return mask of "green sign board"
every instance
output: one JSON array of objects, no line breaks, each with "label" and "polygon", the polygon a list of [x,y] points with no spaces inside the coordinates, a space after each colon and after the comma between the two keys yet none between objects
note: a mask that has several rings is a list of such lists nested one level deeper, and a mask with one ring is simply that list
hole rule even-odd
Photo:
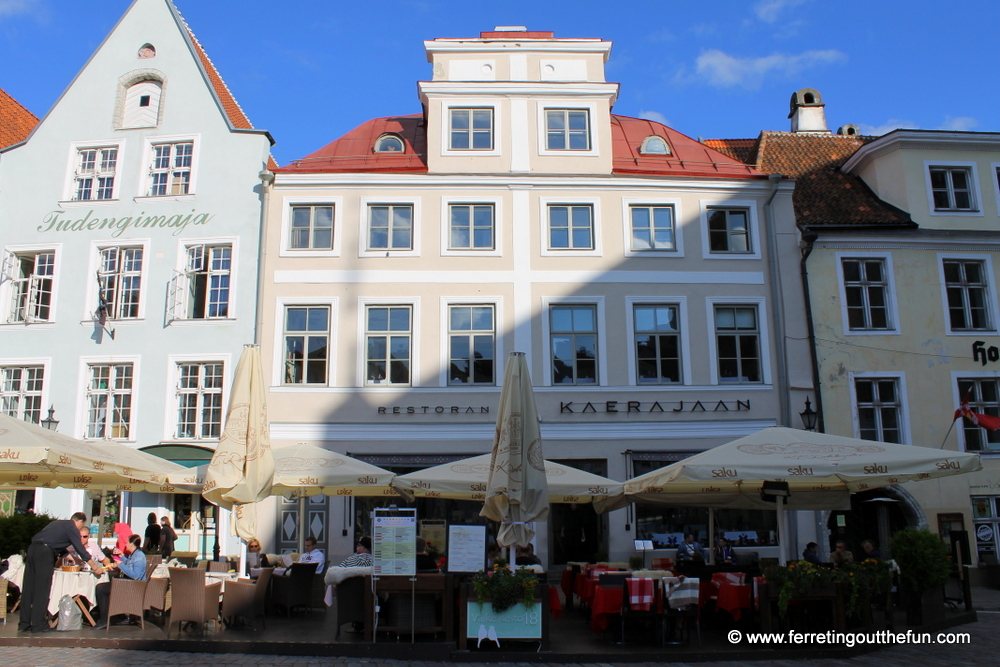
[{"label": "green sign board", "polygon": [[469,601],[467,609],[467,637],[471,638],[542,639],[542,607],[540,602],[535,602],[529,608],[523,603],[519,603],[499,613],[494,612],[492,603],[481,604],[476,601]]}]

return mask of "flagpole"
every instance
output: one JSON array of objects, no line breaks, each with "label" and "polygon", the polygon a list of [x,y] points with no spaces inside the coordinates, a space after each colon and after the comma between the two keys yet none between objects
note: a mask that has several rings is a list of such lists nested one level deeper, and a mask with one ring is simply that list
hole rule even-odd
[{"label": "flagpole", "polygon": [[954,427],[955,422],[958,419],[953,419],[953,421],[941,444],[938,449],[943,449],[944,446]]}]

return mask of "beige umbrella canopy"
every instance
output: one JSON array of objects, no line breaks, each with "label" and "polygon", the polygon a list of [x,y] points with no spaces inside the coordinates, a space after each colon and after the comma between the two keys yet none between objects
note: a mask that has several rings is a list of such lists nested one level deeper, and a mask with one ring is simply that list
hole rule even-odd
[{"label": "beige umbrella canopy", "polygon": [[275,471],[272,494],[293,497],[322,495],[337,496],[397,496],[390,484],[394,473],[351,457],[308,444],[301,443],[296,445],[274,450]]},{"label": "beige umbrella canopy", "polygon": [[496,543],[501,547],[515,544],[526,547],[535,533],[527,526],[528,522],[547,519],[549,509],[549,495],[539,425],[532,387],[524,353],[514,351],[508,358],[503,381],[484,504],[480,515],[501,523]]},{"label": "beige umbrella canopy", "polygon": [[266,401],[266,389],[264,385],[259,346],[247,344],[243,351],[234,376],[229,408],[223,433],[208,468],[202,495],[212,503],[233,510],[235,518],[234,527],[238,537],[249,540],[256,534],[256,503],[270,496],[274,467],[269,436],[269,425]]},{"label": "beige umbrella canopy", "polygon": [[162,492],[159,487],[169,486],[167,481],[168,475],[182,473],[185,468],[166,460],[113,441],[85,441],[76,439],[6,415],[0,415],[0,486],[31,488],[58,487],[88,489],[143,490]]},{"label": "beige umbrella canopy", "polygon": [[982,468],[978,455],[939,450],[933,448],[871,441],[781,427],[771,427],[626,481],[623,495],[597,504],[598,512],[614,509],[632,501],[708,507],[774,508],[774,504],[760,500],[760,489],[764,481],[780,481],[788,484],[787,508],[795,509],[843,508],[849,506],[849,494],[888,485],[976,471]]},{"label": "beige umbrella canopy", "polygon": [[[406,498],[423,497],[480,501],[485,500],[492,455],[485,454],[436,466],[396,477],[391,484]],[[545,475],[547,479],[550,503],[588,503],[621,494],[622,483],[568,466],[544,460]]]}]

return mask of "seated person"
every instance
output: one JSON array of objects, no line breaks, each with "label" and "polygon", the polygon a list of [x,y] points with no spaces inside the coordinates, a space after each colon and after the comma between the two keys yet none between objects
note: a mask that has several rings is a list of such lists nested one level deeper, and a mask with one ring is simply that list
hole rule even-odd
[{"label": "seated person", "polygon": [[318,563],[316,573],[319,574],[323,572],[325,564],[325,555],[321,550],[317,549],[317,542],[316,538],[310,535],[304,541],[305,552],[299,558],[298,563]]},{"label": "seated person", "polygon": [[846,550],[846,543],[841,540],[837,540],[835,551],[831,553],[831,562],[836,566],[844,564],[853,564],[854,562],[853,555],[851,551]]},{"label": "seated person", "polygon": [[339,567],[371,567],[373,564],[373,558],[371,554],[371,537],[365,536],[361,538],[356,546],[355,554],[349,557],[340,563]]},{"label": "seated person", "polygon": [[[104,568],[111,568],[112,562],[100,547],[97,546],[96,541],[92,543],[90,539],[90,533],[88,527],[80,528],[80,538],[83,545],[93,561],[103,564]],[[90,570],[89,563],[83,563],[83,569]]]},{"label": "seated person", "polygon": [[[141,542],[140,536],[134,534],[127,538],[123,555],[121,562],[112,564],[111,569],[118,569],[124,578],[136,580],[146,580],[146,559],[144,553],[140,550]],[[111,618],[104,618],[104,624],[98,622],[109,608],[109,602],[111,591],[112,582],[104,582],[96,586],[97,609],[93,616],[97,629],[106,629]]]},{"label": "seated person", "polygon": [[[248,560],[252,567],[269,567],[269,563],[266,554],[262,552],[261,545],[258,539],[254,537],[248,543],[247,547],[249,556]],[[254,560],[257,564],[252,564]]]},{"label": "seated person", "polygon": [[416,571],[438,571],[438,567],[434,558],[427,553],[427,544],[425,539],[418,536],[416,539]]},{"label": "seated person", "polygon": [[723,564],[731,564],[735,562],[736,557],[734,551],[729,542],[726,538],[720,537],[714,550],[714,561],[716,565]]},{"label": "seated person", "polygon": [[676,559],[678,564],[682,564],[692,562],[698,555],[703,563],[706,555],[703,548],[695,539],[694,534],[689,534],[685,536],[685,541],[678,545],[676,553]]},{"label": "seated person", "polygon": [[875,547],[874,543],[870,540],[866,540],[862,542],[862,547],[865,553],[865,557],[880,560],[884,559],[881,551]]},{"label": "seated person", "polygon": [[822,562],[820,559],[818,551],[818,544],[814,542],[809,542],[802,554],[802,559],[813,564],[818,564]]},{"label": "seated person", "polygon": [[529,543],[527,546],[518,546],[516,550],[515,565],[541,565],[541,560],[534,554],[533,545]]}]

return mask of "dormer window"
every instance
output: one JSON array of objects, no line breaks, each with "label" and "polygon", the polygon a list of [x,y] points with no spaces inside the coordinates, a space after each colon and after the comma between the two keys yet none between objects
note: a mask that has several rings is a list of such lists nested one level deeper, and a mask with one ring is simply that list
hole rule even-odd
[{"label": "dormer window", "polygon": [[374,148],[374,152],[379,153],[400,153],[404,152],[405,146],[403,141],[398,135],[392,134],[384,134],[377,139]]},{"label": "dormer window", "polygon": [[652,135],[645,138],[642,143],[640,149],[640,154],[647,155],[671,155],[671,151],[668,143],[662,136]]},{"label": "dormer window", "polygon": [[161,82],[153,80],[143,80],[132,85],[126,89],[122,120],[122,128],[156,127],[158,123],[159,111],[162,88]]}]

